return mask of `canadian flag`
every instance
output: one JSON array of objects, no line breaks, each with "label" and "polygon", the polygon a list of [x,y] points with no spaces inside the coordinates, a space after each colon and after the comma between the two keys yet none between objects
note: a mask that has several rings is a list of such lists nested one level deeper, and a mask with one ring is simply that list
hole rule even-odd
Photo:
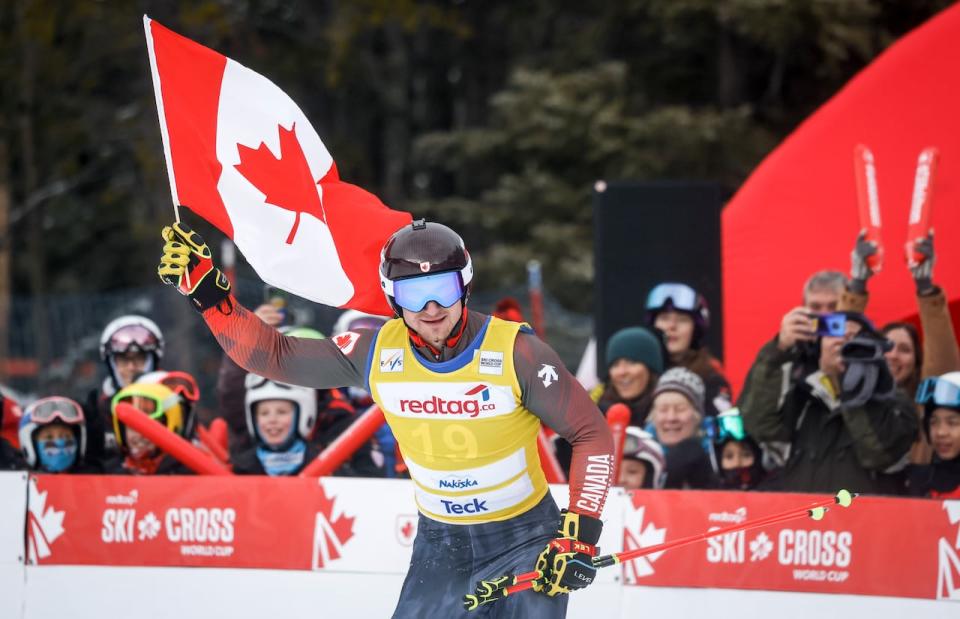
[{"label": "canadian flag", "polygon": [[377,271],[381,247],[392,233],[411,221],[411,214],[389,209],[373,194],[340,180],[334,161],[307,118],[293,100],[265,77],[214,51],[177,34],[144,15],[144,25],[172,197],[230,237],[263,281],[318,303],[387,315],[391,314],[381,290]]}]

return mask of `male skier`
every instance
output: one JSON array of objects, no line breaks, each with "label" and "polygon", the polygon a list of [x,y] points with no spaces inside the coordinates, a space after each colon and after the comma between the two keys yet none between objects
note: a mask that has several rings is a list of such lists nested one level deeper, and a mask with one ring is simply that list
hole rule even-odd
[{"label": "male skier", "polygon": [[[366,387],[383,412],[399,444],[414,483],[420,517],[411,564],[393,617],[465,616],[462,600],[478,580],[537,569],[544,573],[531,594],[510,596],[485,609],[500,617],[564,617],[569,592],[592,583],[596,572],[591,563],[602,528],[600,517],[612,475],[613,441],[602,414],[549,346],[536,337],[528,326],[467,310],[473,267],[460,235],[440,224],[418,220],[394,233],[381,250],[380,285],[397,316],[378,331],[358,329],[324,341],[283,336],[236,302],[229,281],[213,264],[210,249],[190,227],[179,223],[163,229],[164,248],[158,272],[162,280],[190,298],[227,354],[246,370],[276,381],[319,389],[349,386]],[[558,513],[538,459],[537,438],[542,421],[573,444],[569,508]]]}]

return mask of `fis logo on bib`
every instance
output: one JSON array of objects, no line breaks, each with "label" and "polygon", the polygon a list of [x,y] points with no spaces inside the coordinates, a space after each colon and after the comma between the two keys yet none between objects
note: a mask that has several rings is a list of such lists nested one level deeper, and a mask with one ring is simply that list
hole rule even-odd
[{"label": "fis logo on bib", "polygon": [[442,479],[439,480],[439,488],[449,490],[462,490],[478,486],[477,480],[469,477],[451,477],[453,476]]},{"label": "fis logo on bib", "polygon": [[461,415],[476,418],[481,412],[497,410],[496,404],[491,402],[490,390],[487,385],[479,384],[466,391],[465,396],[475,396],[470,399],[463,398],[455,399],[445,399],[436,395],[426,400],[403,399],[399,400],[400,413],[406,413],[436,415]]},{"label": "fis logo on bib", "polygon": [[387,373],[403,372],[403,349],[382,349],[380,352],[380,371]]}]

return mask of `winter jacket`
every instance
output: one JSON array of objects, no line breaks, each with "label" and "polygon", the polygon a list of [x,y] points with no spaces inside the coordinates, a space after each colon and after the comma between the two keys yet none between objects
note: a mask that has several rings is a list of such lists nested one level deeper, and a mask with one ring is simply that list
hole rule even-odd
[{"label": "winter jacket", "polygon": [[5,439],[0,436],[0,471],[21,470],[25,468],[25,465],[21,453],[17,450]]},{"label": "winter jacket", "polygon": [[819,379],[823,374],[816,372],[793,384],[782,394],[783,364],[791,360],[790,354],[779,351],[776,338],[761,349],[751,369],[738,405],[744,420],[746,432],[760,443],[783,442],[789,445],[788,457],[781,478],[784,491],[833,493],[842,488],[861,493],[889,493],[894,491],[881,472],[903,460],[917,434],[918,422],[912,402],[899,390],[892,398],[882,401],[871,400],[861,407],[849,407],[839,403]]},{"label": "winter jacket", "polygon": [[932,463],[928,465],[914,465],[909,468],[908,487],[910,494],[914,496],[922,496],[943,499],[960,499],[960,457],[948,461],[942,460],[934,454]]},{"label": "winter jacket", "polygon": [[[920,379],[960,370],[960,355],[946,295],[940,287],[934,287],[928,294],[918,295],[917,300],[924,344]],[[910,462],[917,465],[930,463],[933,456],[932,448],[921,429],[918,434],[909,456]],[[868,295],[847,291],[841,297],[839,310],[864,312],[869,299]],[[922,427],[923,410],[922,406],[917,406],[918,419]],[[912,399],[916,395],[911,392],[908,396]]]}]

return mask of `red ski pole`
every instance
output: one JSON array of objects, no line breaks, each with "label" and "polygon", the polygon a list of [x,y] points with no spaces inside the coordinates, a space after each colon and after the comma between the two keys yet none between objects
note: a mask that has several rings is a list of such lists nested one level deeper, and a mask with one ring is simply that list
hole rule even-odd
[{"label": "red ski pole", "polygon": [[854,150],[854,164],[859,211],[860,229],[866,232],[865,240],[875,242],[878,251],[867,258],[867,265],[873,273],[879,272],[882,266],[883,250],[881,239],[881,221],[875,162],[872,152],[865,145],[857,145]]},{"label": "red ski pole", "polygon": [[[651,554],[657,553],[711,538],[743,530],[747,530],[805,517],[820,520],[824,517],[829,505],[836,504],[848,508],[857,494],[841,489],[836,495],[800,508],[792,508],[786,511],[671,541],[656,545],[592,558],[592,565],[597,568],[606,567]],[[544,576],[540,571],[536,570],[530,572],[513,576],[505,576],[490,580],[480,581],[477,586],[475,595],[464,595],[464,606],[467,611],[472,610],[483,604],[532,588],[536,580]]]},{"label": "red ski pole", "polygon": [[908,265],[913,268],[927,258],[915,250],[916,243],[926,237],[931,231],[930,221],[932,209],[932,197],[934,181],[939,157],[938,150],[932,146],[923,150],[918,157],[908,223],[906,247],[906,254]]}]

